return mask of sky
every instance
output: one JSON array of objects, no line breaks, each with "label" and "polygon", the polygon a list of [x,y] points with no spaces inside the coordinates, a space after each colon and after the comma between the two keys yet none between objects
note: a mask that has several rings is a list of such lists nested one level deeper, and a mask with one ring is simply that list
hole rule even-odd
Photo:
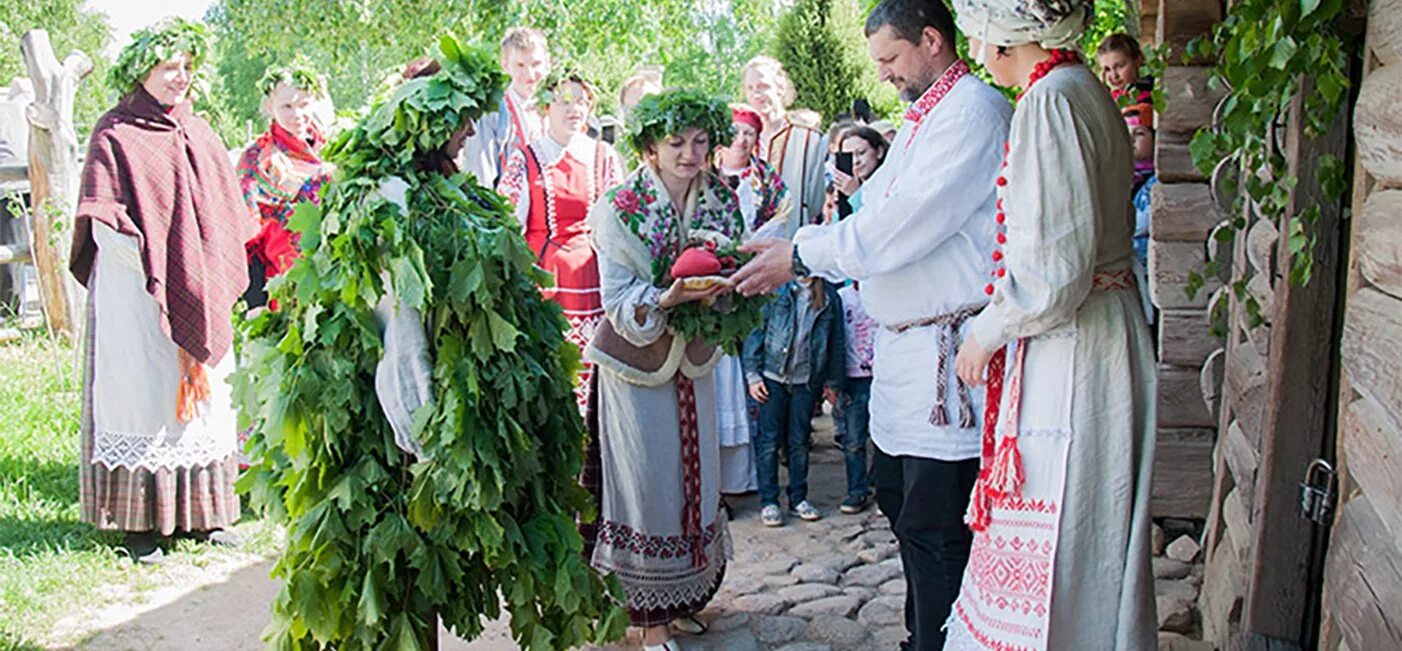
[{"label": "sky", "polygon": [[201,20],[212,0],[86,0],[85,8],[106,14],[114,32],[114,38],[107,54],[114,55],[126,44],[132,32],[150,25],[167,16],[178,16],[193,20]]}]

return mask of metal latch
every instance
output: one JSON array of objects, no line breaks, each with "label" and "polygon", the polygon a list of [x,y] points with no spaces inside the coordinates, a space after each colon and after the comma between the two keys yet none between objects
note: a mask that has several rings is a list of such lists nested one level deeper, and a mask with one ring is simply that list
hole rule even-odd
[{"label": "metal latch", "polygon": [[1308,467],[1304,481],[1300,484],[1301,492],[1301,516],[1318,524],[1330,524],[1335,502],[1336,473],[1334,467],[1324,459],[1315,459]]}]

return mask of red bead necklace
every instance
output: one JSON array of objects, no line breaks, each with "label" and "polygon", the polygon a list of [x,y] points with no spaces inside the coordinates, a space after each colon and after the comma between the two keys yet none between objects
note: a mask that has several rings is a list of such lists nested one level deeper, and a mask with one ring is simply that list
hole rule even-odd
[{"label": "red bead necklace", "polygon": [[[991,275],[996,279],[1006,276],[1006,268],[1002,264],[1005,256],[1001,249],[1007,240],[1005,223],[1006,219],[1003,194],[1008,183],[1001,171],[996,180],[998,198],[996,204],[997,211],[996,215],[997,229],[996,239],[998,246],[992,253],[992,260],[998,265]],[[1028,79],[1027,85],[1017,97],[1019,101],[1033,85],[1056,68],[1067,63],[1078,63],[1082,60],[1079,54],[1070,50],[1059,49],[1051,51],[1049,58],[1037,64]],[[1005,142],[1005,152],[1001,168],[1007,168],[1007,157],[1010,150],[1010,144]],[[989,282],[984,289],[985,293],[991,296],[995,289],[993,282]]]}]

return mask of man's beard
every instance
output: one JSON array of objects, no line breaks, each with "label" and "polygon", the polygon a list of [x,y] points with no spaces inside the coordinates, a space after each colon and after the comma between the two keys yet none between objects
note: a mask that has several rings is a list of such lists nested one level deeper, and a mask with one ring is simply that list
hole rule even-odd
[{"label": "man's beard", "polygon": [[908,82],[899,93],[903,101],[910,102],[914,102],[924,95],[934,83],[939,74],[933,65],[931,65],[919,71],[919,77],[906,78]]}]

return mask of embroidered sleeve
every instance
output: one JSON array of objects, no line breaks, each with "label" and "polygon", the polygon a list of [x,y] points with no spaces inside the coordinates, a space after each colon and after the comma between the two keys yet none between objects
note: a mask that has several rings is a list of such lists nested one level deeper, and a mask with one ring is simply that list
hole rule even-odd
[{"label": "embroidered sleeve", "polygon": [[497,187],[497,191],[506,197],[515,209],[515,215],[524,230],[530,213],[530,191],[528,185],[528,175],[524,153],[519,149],[514,149],[508,159],[502,178]]}]

